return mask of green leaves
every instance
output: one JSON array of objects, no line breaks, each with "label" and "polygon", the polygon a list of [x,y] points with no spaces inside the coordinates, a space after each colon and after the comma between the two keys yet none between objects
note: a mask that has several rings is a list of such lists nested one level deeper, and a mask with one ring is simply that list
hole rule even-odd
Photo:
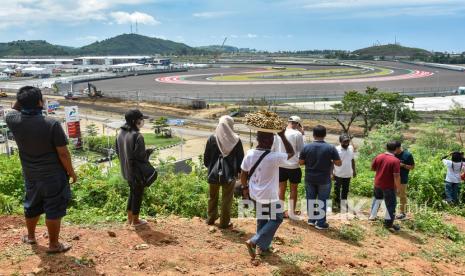
[{"label": "green leaves", "polygon": [[378,92],[378,89],[374,87],[367,87],[364,94],[354,90],[346,92],[343,99],[340,104],[335,104],[332,107],[339,112],[344,112],[352,114],[349,120],[346,124],[338,120],[342,127],[344,132],[348,132],[352,123],[357,119],[362,121],[366,136],[376,125],[382,125],[398,121],[407,123],[416,118],[416,112],[410,109],[409,104],[413,102],[413,97],[402,95],[398,93]]}]

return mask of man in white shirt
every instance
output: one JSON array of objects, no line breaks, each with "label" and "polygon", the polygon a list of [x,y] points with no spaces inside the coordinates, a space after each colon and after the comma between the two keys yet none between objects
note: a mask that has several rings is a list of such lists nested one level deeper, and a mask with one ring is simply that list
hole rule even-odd
[{"label": "man in white shirt", "polygon": [[282,208],[282,203],[279,199],[279,167],[285,164],[294,154],[293,148],[287,140],[283,130],[277,135],[281,138],[287,153],[275,152],[269,151],[273,145],[274,137],[273,133],[257,132],[257,138],[258,144],[256,149],[250,149],[245,156],[241,165],[241,181],[244,199],[251,198],[256,201],[257,233],[245,243],[253,260],[256,255],[269,250],[270,245],[277,230],[283,219]]},{"label": "man in white shirt", "polygon": [[[285,198],[288,180],[290,183],[290,187],[289,206],[290,212],[286,211],[284,213],[284,218],[294,217],[300,215],[300,211],[296,211],[298,192],[298,184],[301,183],[302,173],[299,162],[299,158],[298,154],[296,154],[288,160],[287,160],[285,164],[279,168],[279,197],[281,201],[285,202]],[[300,153],[304,146],[304,141],[303,137],[304,133],[301,123],[301,118],[297,116],[291,116],[288,120],[288,125],[285,132],[285,136],[291,145],[295,153]],[[277,136],[273,144],[272,151],[285,153],[286,151],[283,142]]]},{"label": "man in white shirt", "polygon": [[339,167],[335,166],[333,172],[335,181],[334,194],[334,199],[333,210],[340,210],[346,212],[348,209],[347,200],[351,178],[356,176],[356,169],[354,155],[354,151],[352,146],[350,146],[350,138],[348,135],[344,134],[339,137],[340,144],[336,148],[343,164]]}]

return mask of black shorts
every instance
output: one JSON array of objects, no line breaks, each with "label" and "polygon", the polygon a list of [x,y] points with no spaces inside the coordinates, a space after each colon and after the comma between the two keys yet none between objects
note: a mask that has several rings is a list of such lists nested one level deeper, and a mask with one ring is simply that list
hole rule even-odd
[{"label": "black shorts", "polygon": [[291,169],[283,168],[279,168],[279,182],[284,182],[289,181],[290,183],[297,184],[301,183],[302,173],[301,168]]},{"label": "black shorts", "polygon": [[24,209],[26,218],[30,218],[38,216],[45,213],[47,219],[58,219],[64,217],[66,214],[66,210],[71,197],[71,192],[70,187],[66,173],[64,171],[56,174],[56,175],[35,181],[25,181],[25,190],[26,194],[24,202]]}]

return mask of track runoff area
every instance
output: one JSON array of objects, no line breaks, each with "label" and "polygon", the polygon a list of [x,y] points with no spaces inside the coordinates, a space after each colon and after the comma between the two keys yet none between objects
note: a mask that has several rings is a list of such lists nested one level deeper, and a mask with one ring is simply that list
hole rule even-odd
[{"label": "track runoff area", "polygon": [[222,102],[247,101],[251,99],[273,98],[285,101],[289,100],[293,102],[304,101],[312,101],[312,96],[316,99],[336,99],[341,97],[345,91],[353,90],[364,91],[367,86],[376,87],[381,91],[394,92],[423,92],[417,96],[427,96],[434,92],[454,91],[461,86],[465,86],[465,73],[461,72],[402,63],[382,61],[378,62],[354,62],[342,63],[338,65],[299,64],[287,65],[232,64],[215,65],[215,68],[192,69],[184,73],[174,73],[158,75],[148,75],[92,82],[107,95],[115,94],[124,96],[137,91],[137,95],[140,100],[156,100],[157,96],[180,98],[195,98],[213,102]]}]

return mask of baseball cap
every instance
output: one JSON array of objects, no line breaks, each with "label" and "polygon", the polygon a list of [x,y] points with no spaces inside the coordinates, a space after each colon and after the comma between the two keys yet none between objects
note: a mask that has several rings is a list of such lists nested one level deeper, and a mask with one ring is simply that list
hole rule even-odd
[{"label": "baseball cap", "polygon": [[127,123],[130,123],[135,121],[139,119],[147,119],[148,117],[143,115],[141,111],[137,109],[131,109],[125,113],[125,119]]},{"label": "baseball cap", "polygon": [[290,116],[288,120],[288,122],[292,122],[301,123],[302,120],[301,119],[299,116]]}]

